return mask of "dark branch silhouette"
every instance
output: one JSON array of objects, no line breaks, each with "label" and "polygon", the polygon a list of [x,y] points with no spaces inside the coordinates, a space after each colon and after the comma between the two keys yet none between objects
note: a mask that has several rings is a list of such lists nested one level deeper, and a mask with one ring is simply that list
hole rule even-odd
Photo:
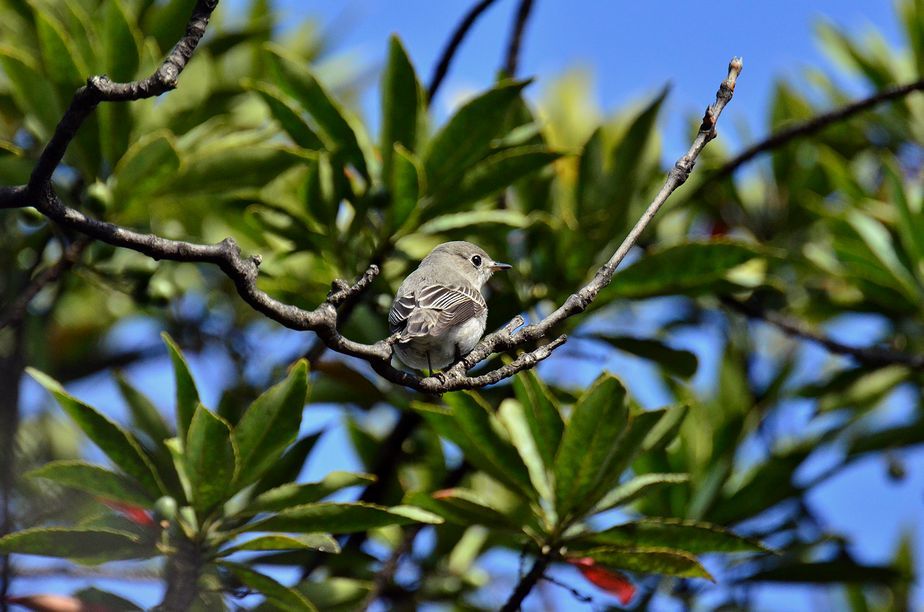
[{"label": "dark branch silhouette", "polygon": [[432,101],[439,89],[446,75],[459,47],[474,24],[478,19],[496,0],[481,0],[472,7],[455,29],[449,41],[442,52],[434,70],[427,93],[428,101]]},{"label": "dark branch silhouette", "polygon": [[513,23],[504,62],[503,73],[509,78],[513,78],[516,74],[518,69],[520,53],[522,46],[523,34],[534,4],[534,0],[521,0],[517,10],[516,17]]}]

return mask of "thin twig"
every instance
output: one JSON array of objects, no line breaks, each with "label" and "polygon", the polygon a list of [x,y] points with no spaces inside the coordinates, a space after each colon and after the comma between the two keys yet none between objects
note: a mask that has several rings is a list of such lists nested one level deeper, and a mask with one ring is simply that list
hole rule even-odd
[{"label": "thin twig", "polygon": [[58,261],[35,276],[27,286],[20,291],[15,300],[9,305],[4,313],[0,314],[0,329],[16,324],[23,318],[30,303],[43,288],[59,279],[61,275],[75,265],[91,241],[85,237],[81,237],[67,246]]},{"label": "thin twig", "polygon": [[862,112],[886,102],[901,98],[913,92],[924,90],[924,78],[915,82],[888,87],[868,97],[855,101],[826,113],[818,115],[805,121],[795,123],[776,132],[765,139],[749,147],[724,164],[708,176],[708,181],[719,180],[733,174],[738,168],[764,152],[775,149],[793,140],[814,134],[833,124],[846,120]]},{"label": "thin twig", "polygon": [[537,557],[528,573],[520,579],[510,597],[501,609],[501,612],[514,612],[520,609],[522,603],[532,589],[544,575],[545,571],[551,562],[551,558],[550,554],[546,553]]},{"label": "thin twig", "polygon": [[446,75],[459,47],[474,24],[478,19],[496,0],[481,0],[473,6],[458,25],[442,52],[431,78],[428,90],[428,101],[432,101],[439,89]]},{"label": "thin twig", "polygon": [[504,75],[508,78],[512,78],[516,75],[518,68],[520,52],[522,45],[523,34],[534,4],[534,0],[521,0],[517,10],[516,17],[512,27],[504,62],[503,71]]},{"label": "thin twig", "polygon": [[574,598],[583,603],[590,604],[594,602],[592,597],[583,593],[577,589],[568,585],[545,573],[541,579],[555,585],[569,592]]},{"label": "thin twig", "polygon": [[839,342],[811,329],[800,321],[796,321],[774,312],[767,311],[752,301],[742,301],[729,297],[722,297],[722,304],[750,318],[765,321],[788,335],[818,344],[831,353],[849,356],[863,364],[875,366],[903,365],[915,370],[924,370],[924,355],[905,353],[877,347],[856,347]]}]

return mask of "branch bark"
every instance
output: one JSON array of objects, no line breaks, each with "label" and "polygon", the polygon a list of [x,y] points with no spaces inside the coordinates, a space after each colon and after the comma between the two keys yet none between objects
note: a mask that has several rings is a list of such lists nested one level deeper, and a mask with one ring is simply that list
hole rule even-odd
[{"label": "branch bark", "polygon": [[509,78],[513,78],[517,73],[519,62],[520,52],[522,45],[523,34],[534,4],[534,0],[521,0],[517,10],[516,17],[512,27],[504,62],[503,73]]},{"label": "branch bark", "polygon": [[551,562],[551,556],[548,554],[541,554],[534,562],[531,568],[526,575],[521,578],[508,600],[501,609],[501,612],[515,612],[521,608],[522,603],[533,588],[543,576],[547,568]]}]

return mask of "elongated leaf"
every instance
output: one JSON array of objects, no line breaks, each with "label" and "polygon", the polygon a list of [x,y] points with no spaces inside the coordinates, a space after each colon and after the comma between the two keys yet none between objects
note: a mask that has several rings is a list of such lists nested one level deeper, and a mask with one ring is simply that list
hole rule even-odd
[{"label": "elongated leaf", "polygon": [[[424,117],[425,95],[418,80],[413,66],[400,40],[394,34],[390,37],[388,57],[382,76],[381,89],[381,112],[382,122],[380,148],[382,156],[382,175],[391,181],[388,177],[394,176],[396,181],[399,174],[392,172],[392,160],[395,154],[396,145],[400,145],[408,152],[416,149],[418,127]],[[395,182],[388,182],[394,192],[397,186]]]},{"label": "elongated leaf", "polygon": [[287,447],[294,441],[299,429],[307,391],[307,361],[301,360],[293,367],[285,380],[265,392],[251,404],[241,418],[234,430],[234,437],[240,453],[240,462],[241,468],[238,474],[237,483],[239,487],[249,484],[262,476],[279,458]]},{"label": "elongated leaf", "polygon": [[696,295],[722,287],[727,283],[725,275],[735,267],[762,255],[756,248],[744,243],[725,241],[690,242],[650,252],[637,262],[616,273],[610,285],[602,292],[610,297],[643,298],[673,294]]},{"label": "elongated leaf", "polygon": [[316,550],[329,553],[340,553],[340,547],[337,541],[329,534],[313,533],[299,536],[275,535],[261,536],[231,547],[221,551],[220,556],[227,556],[240,551],[265,551],[288,550]]},{"label": "elongated leaf", "polygon": [[246,194],[253,190],[255,185],[263,185],[277,178],[281,173],[297,164],[303,164],[315,154],[311,152],[270,143],[245,146],[228,146],[191,155],[186,158],[180,172],[158,193],[163,194],[206,195],[223,194],[229,197],[242,189]]},{"label": "elongated leaf", "polygon": [[473,491],[459,488],[438,491],[431,494],[420,492],[412,492],[405,496],[404,502],[427,510],[451,522],[464,526],[477,525],[517,532],[522,531],[522,526],[496,509],[490,506]]},{"label": "elongated leaf", "polygon": [[68,394],[58,382],[39,371],[30,368],[26,371],[53,395],[64,410],[90,439],[95,444],[125,473],[136,480],[147,495],[155,498],[166,492],[154,467],[135,438],[106,416]]},{"label": "elongated leaf", "polygon": [[746,579],[750,582],[801,583],[812,584],[847,583],[854,584],[890,584],[902,578],[901,572],[892,567],[860,565],[847,559],[841,560],[785,564],[753,574]]},{"label": "elongated leaf", "polygon": [[121,374],[117,373],[115,377],[118,386],[132,416],[133,425],[145,433],[154,443],[161,444],[167,439],[173,436],[159,411],[150,400],[128,382]]},{"label": "elongated leaf", "polygon": [[116,181],[114,189],[114,199],[121,204],[132,198],[139,198],[157,190],[166,181],[175,175],[180,166],[180,158],[172,135],[165,131],[158,131],[144,136],[132,144],[121,158],[113,173]]},{"label": "elongated leaf", "polygon": [[500,84],[467,103],[453,115],[432,139],[423,157],[428,184],[437,189],[445,187],[464,172],[487,152],[490,142],[501,133],[508,113],[514,106],[520,93],[527,83],[523,81],[509,81]]},{"label": "elongated leaf", "polygon": [[685,418],[689,411],[689,406],[685,405],[678,405],[666,409],[660,419],[651,429],[642,444],[642,452],[645,453],[657,451],[662,449],[671,443],[676,437]]},{"label": "elongated leaf", "polygon": [[324,146],[320,138],[301,116],[301,111],[293,101],[275,86],[264,83],[252,83],[247,86],[259,95],[267,105],[273,117],[296,144],[306,149],[321,150]]},{"label": "elongated leaf", "polygon": [[290,483],[268,490],[256,497],[250,505],[243,512],[251,515],[260,512],[271,512],[283,510],[290,507],[316,502],[341,489],[353,486],[366,485],[375,481],[375,475],[345,472],[332,472],[319,482],[305,483]]},{"label": "elongated leaf", "polygon": [[358,604],[365,599],[371,588],[371,582],[345,578],[329,577],[322,581],[304,581],[298,587],[320,610],[346,610],[350,604]]},{"label": "elongated leaf", "polygon": [[627,336],[616,336],[605,334],[593,334],[592,337],[606,342],[618,349],[656,363],[672,374],[685,378],[691,377],[696,373],[698,362],[696,355],[689,351],[674,349],[657,340],[638,338]]},{"label": "elongated leaf", "polygon": [[582,551],[581,555],[615,568],[643,573],[656,574],[695,578],[704,578],[714,581],[708,571],[701,565],[696,557],[686,552],[669,548],[649,547],[637,547],[633,548],[617,547],[600,547]]},{"label": "elongated leaf", "polygon": [[33,59],[27,54],[12,47],[0,45],[0,67],[10,86],[10,92],[21,112],[32,116],[38,121],[33,127],[40,139],[47,140],[53,132],[63,112],[61,102],[52,82],[44,77]]},{"label": "elongated leaf", "polygon": [[145,507],[151,507],[154,499],[142,492],[136,481],[122,474],[78,460],[62,460],[49,463],[28,473],[28,477],[35,477],[47,479],[64,485],[84,491],[94,496],[114,501]]},{"label": "elongated leaf", "polygon": [[488,156],[475,164],[464,175],[460,183],[445,193],[437,196],[438,202],[435,209],[440,211],[460,207],[487,197],[511,185],[516,181],[529,175],[545,167],[560,157],[560,153],[549,150],[542,146],[525,146],[505,150]]},{"label": "elongated leaf", "polygon": [[69,36],[64,27],[54,16],[43,11],[35,12],[36,29],[43,63],[48,74],[55,83],[66,87],[75,87],[81,85],[89,75],[87,67],[78,67],[77,63],[79,56],[74,50]]},{"label": "elongated leaf", "polygon": [[220,565],[228,569],[246,586],[262,594],[271,602],[283,610],[289,610],[303,612],[312,612],[318,610],[303,594],[296,590],[280,583],[273,578],[255,571],[244,565],[221,560]]},{"label": "elongated leaf", "polygon": [[27,554],[70,559],[87,563],[140,558],[151,555],[153,550],[142,545],[138,536],[132,533],[109,529],[47,528],[33,528],[19,531],[0,538],[0,552]]},{"label": "elongated leaf", "polygon": [[526,228],[534,223],[535,217],[526,215],[519,211],[507,209],[500,210],[496,209],[487,209],[445,214],[434,218],[421,225],[418,229],[418,233],[425,234],[437,234],[453,230],[464,229],[491,224],[495,224],[513,228]]},{"label": "elongated leaf", "polygon": [[637,547],[671,547],[678,548],[690,553],[721,552],[751,552],[768,551],[765,547],[758,542],[737,535],[722,527],[708,523],[697,521],[663,518],[646,518],[610,528],[604,531],[580,537],[577,541],[592,545]]},{"label": "elongated leaf", "polygon": [[185,358],[179,348],[168,334],[163,333],[162,338],[166,345],[173,367],[175,383],[177,432],[181,441],[186,439],[189,426],[199,402],[199,394]]},{"label": "elongated leaf", "polygon": [[544,462],[535,440],[532,435],[524,407],[517,400],[505,399],[499,407],[497,417],[509,434],[510,439],[527,469],[533,486],[542,498],[550,502],[554,502],[550,470]]},{"label": "elongated leaf", "polygon": [[317,503],[289,508],[265,519],[247,525],[240,531],[278,531],[298,533],[347,533],[367,530],[388,525],[403,525],[420,522],[431,524],[439,524],[443,522],[442,518],[419,508],[408,506],[385,507],[366,503]]},{"label": "elongated leaf", "polygon": [[267,49],[268,64],[277,86],[294,99],[310,114],[316,123],[326,147],[330,152],[341,151],[345,157],[364,177],[369,178],[366,155],[363,150],[369,148],[361,125],[331,97],[308,68],[280,47],[271,44]]},{"label": "elongated leaf", "polygon": [[924,214],[919,210],[913,210],[906,190],[901,178],[902,172],[894,161],[889,158],[883,166],[890,190],[890,200],[894,205],[898,215],[897,228],[904,248],[912,262],[916,262],[917,281],[924,285]]},{"label": "elongated leaf", "polygon": [[391,180],[392,190],[392,204],[390,210],[391,221],[389,226],[394,229],[401,228],[414,211],[417,206],[420,195],[426,190],[419,161],[411,152],[404,148],[400,144],[396,144],[392,164],[393,171]]},{"label": "elongated leaf", "polygon": [[554,459],[558,449],[564,427],[558,400],[538,377],[532,369],[518,374],[513,380],[513,387],[517,398],[523,407],[532,436],[546,466],[550,469],[554,464]]},{"label": "elongated leaf", "polygon": [[893,280],[893,286],[914,303],[919,303],[924,297],[924,291],[916,282],[912,274],[905,266],[896,252],[890,233],[879,221],[856,210],[848,211],[847,221],[866,244],[872,254],[877,258],[884,269],[889,271]]},{"label": "elongated leaf", "polygon": [[[495,478],[529,497],[536,497],[537,493],[532,486],[527,469],[513,446],[497,434],[501,427],[490,413],[490,408],[484,404],[475,392],[458,392],[444,395],[444,401],[452,410],[449,427],[438,431],[460,446],[468,459]],[[435,420],[434,413],[423,413],[432,424]],[[478,449],[477,453],[470,453],[465,451],[473,448]]]},{"label": "elongated leaf", "polygon": [[281,458],[270,467],[254,486],[253,495],[256,496],[268,490],[281,486],[286,483],[294,482],[302,470],[309,455],[323,432],[318,432],[301,439],[287,449]]},{"label": "elongated leaf", "polygon": [[614,449],[602,467],[603,474],[601,478],[599,490],[590,495],[586,503],[578,506],[583,510],[588,508],[599,500],[604,494],[618,483],[622,474],[629,468],[632,462],[641,450],[644,441],[656,424],[662,419],[666,412],[665,410],[653,410],[651,411],[643,411],[635,415],[630,419],[624,435],[619,439],[618,447]]},{"label": "elongated leaf", "polygon": [[607,493],[595,506],[592,512],[597,513],[628,504],[669,485],[685,483],[689,481],[689,476],[685,474],[662,474],[652,473],[639,476],[632,479]]},{"label": "elongated leaf", "polygon": [[102,26],[102,36],[106,61],[107,74],[116,81],[127,81],[133,79],[138,69],[140,57],[139,53],[137,32],[134,25],[136,21],[134,17],[130,16],[127,8],[121,0],[109,0],[103,5]]},{"label": "elongated leaf", "polygon": [[607,464],[618,446],[619,440],[625,430],[628,413],[625,390],[620,381],[608,373],[603,373],[578,400],[570,419],[565,427],[554,465],[556,508],[560,517],[564,517],[570,510],[587,502],[588,495],[594,492],[604,475]]},{"label": "elongated leaf", "polygon": [[234,446],[230,426],[221,418],[199,404],[190,425],[185,446],[185,453],[189,479],[193,495],[192,504],[201,517],[206,516],[211,509],[227,500],[233,492],[231,485],[238,467],[238,454]]}]

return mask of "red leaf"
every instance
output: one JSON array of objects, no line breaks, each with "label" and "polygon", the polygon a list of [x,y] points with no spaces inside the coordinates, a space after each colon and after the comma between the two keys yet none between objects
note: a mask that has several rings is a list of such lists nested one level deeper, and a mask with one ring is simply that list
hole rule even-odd
[{"label": "red leaf", "polygon": [[100,502],[118,512],[134,523],[144,527],[150,527],[156,525],[151,513],[142,507],[107,499],[99,498]]},{"label": "red leaf", "polygon": [[635,586],[622,574],[597,563],[594,559],[588,557],[568,559],[568,562],[576,567],[589,582],[602,589],[616,596],[620,601],[622,605],[627,605],[633,597],[636,591]]},{"label": "red leaf", "polygon": [[450,498],[455,496],[456,489],[450,488],[448,489],[444,489],[433,492],[431,495],[434,499],[441,499]]}]

